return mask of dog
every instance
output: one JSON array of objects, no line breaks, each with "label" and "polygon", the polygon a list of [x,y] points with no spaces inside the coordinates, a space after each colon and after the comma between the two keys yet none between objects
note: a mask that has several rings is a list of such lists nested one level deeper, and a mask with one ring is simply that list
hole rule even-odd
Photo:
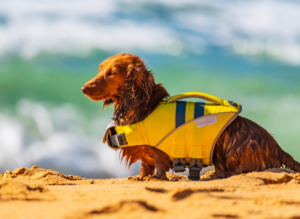
[{"label": "dog", "polygon": [[[81,88],[84,95],[95,101],[103,101],[103,107],[114,104],[113,120],[116,124],[121,126],[133,124],[145,119],[158,105],[162,101],[170,96],[162,84],[156,84],[152,72],[148,70],[141,58],[135,55],[122,53],[109,58],[101,63],[97,76],[89,81]],[[215,170],[214,176],[217,178],[226,178],[233,175],[255,171],[261,171],[271,168],[278,168],[284,166],[300,173],[300,164],[290,155],[281,149],[274,138],[263,128],[254,122],[244,117],[238,116],[224,131],[217,140],[213,154],[213,158]],[[136,180],[142,180],[150,176],[157,179],[163,180],[167,180],[166,174],[172,167],[172,163],[168,155],[164,152],[154,147],[143,145],[127,147],[121,148],[122,160],[126,156],[126,163],[129,167],[138,160],[142,161],[140,174],[132,178]]]}]

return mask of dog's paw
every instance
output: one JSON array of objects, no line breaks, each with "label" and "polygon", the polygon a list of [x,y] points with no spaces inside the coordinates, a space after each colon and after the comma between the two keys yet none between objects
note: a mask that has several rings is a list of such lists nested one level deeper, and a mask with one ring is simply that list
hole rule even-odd
[{"label": "dog's paw", "polygon": [[234,174],[236,173],[221,171],[215,171],[212,176],[211,178],[218,179],[224,179],[230,177],[237,174]]},{"label": "dog's paw", "polygon": [[169,181],[169,180],[166,175],[162,176],[161,176],[153,175],[155,176],[152,176],[148,179],[152,181],[152,180],[155,181]]},{"label": "dog's paw", "polygon": [[144,181],[144,176],[140,175],[135,175],[137,176],[131,176],[127,178],[128,180],[137,181]]}]

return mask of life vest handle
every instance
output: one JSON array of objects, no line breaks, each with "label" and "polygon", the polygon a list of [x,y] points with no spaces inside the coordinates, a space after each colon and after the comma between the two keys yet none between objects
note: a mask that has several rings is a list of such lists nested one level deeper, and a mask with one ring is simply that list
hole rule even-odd
[{"label": "life vest handle", "polygon": [[180,94],[170,97],[167,101],[167,103],[170,103],[175,102],[181,99],[192,98],[198,98],[202,99],[215,103],[215,104],[228,106],[230,105],[227,101],[215,96],[209,94],[198,92],[189,92]]}]

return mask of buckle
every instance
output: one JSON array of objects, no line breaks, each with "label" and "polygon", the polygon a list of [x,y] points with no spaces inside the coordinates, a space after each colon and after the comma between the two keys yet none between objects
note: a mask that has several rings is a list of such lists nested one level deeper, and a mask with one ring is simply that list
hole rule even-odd
[{"label": "buckle", "polygon": [[128,144],[125,136],[125,133],[121,133],[119,134],[112,135],[108,136],[111,138],[109,138],[111,145],[118,146],[120,146]]},{"label": "buckle", "polygon": [[192,160],[191,158],[189,172],[189,177],[188,175],[189,180],[200,180],[200,172],[202,169],[202,163],[200,159],[197,159],[193,158]]},{"label": "buckle", "polygon": [[173,170],[176,172],[184,172],[185,170],[186,162],[184,158],[174,158],[173,163]]},{"label": "buckle", "polygon": [[237,107],[238,106],[235,102],[231,101],[228,100],[227,102],[232,106]]}]

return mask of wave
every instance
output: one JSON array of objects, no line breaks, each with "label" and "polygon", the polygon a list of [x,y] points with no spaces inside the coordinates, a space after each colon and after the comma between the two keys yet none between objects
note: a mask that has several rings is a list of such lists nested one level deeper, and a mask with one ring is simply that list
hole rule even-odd
[{"label": "wave", "polygon": [[[83,177],[96,178],[123,177],[137,174],[139,167],[138,163],[132,166],[130,174],[124,164],[120,163],[118,152],[112,150],[102,143],[102,135],[106,126],[109,121],[104,119],[93,121],[85,121],[84,116],[79,112],[75,106],[69,104],[53,107],[26,99],[18,101],[14,114],[2,112],[0,115],[0,143],[1,147],[0,162],[0,168],[2,172],[8,169],[12,170],[20,166],[28,167],[35,165],[46,168],[52,168],[66,174],[79,175]],[[86,129],[95,130],[91,134]]]},{"label": "wave", "polygon": [[129,52],[137,50],[152,53],[163,53],[171,55],[179,55],[186,52],[191,53],[205,52],[211,45],[225,48],[240,55],[266,55],[292,65],[300,65],[300,28],[296,21],[300,19],[300,3],[296,1],[267,1],[263,0],[247,1],[238,1],[232,0],[224,2],[219,0],[207,1],[172,1],[168,0],[158,1],[141,1],[137,3],[129,0],[113,1],[79,0],[73,1],[65,0],[59,1],[13,0],[9,1],[1,0],[0,5],[0,56],[12,53],[20,54],[26,58],[31,58],[43,52],[52,53],[74,54],[85,56],[95,49],[116,52]]},{"label": "wave", "polygon": [[[75,106],[70,104],[64,104],[55,106],[22,98],[17,104],[14,109],[4,110],[0,114],[0,143],[1,147],[0,162],[0,171],[3,172],[8,169],[13,169],[22,166],[29,168],[32,165],[37,165],[44,168],[50,168],[67,174],[78,175],[82,177],[95,178],[124,177],[138,174],[140,165],[139,163],[134,164],[129,174],[124,163],[120,163],[119,157],[119,153],[111,149],[102,143],[102,136],[106,126],[110,121],[109,117],[102,115],[95,119],[96,115],[91,118],[86,118],[82,112]],[[295,142],[299,142],[298,135],[298,129],[300,121],[298,114],[300,106],[300,101],[297,96],[287,95],[278,97],[270,96],[256,96],[242,96],[238,99],[242,99],[243,110],[242,115],[257,122],[268,130],[278,142],[284,150],[292,154],[295,159],[300,159],[300,153]]]}]

